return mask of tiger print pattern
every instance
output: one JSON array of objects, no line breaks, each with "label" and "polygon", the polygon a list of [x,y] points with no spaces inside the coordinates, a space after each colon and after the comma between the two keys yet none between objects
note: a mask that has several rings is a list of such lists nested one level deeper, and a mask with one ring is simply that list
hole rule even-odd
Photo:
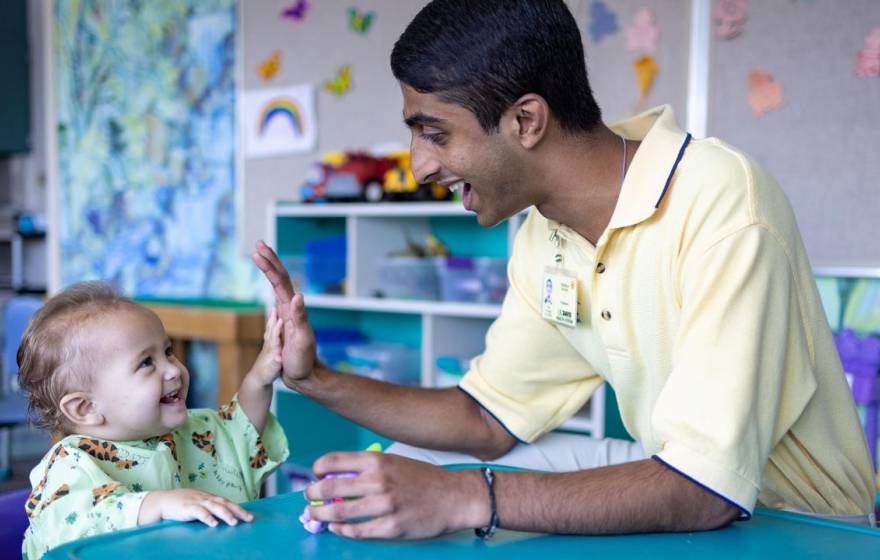
[{"label": "tiger print pattern", "polygon": [[119,482],[111,482],[93,489],[93,505],[96,505],[112,495],[121,485]]},{"label": "tiger print pattern", "polygon": [[171,452],[172,458],[176,461],[178,461],[177,448],[176,443],[174,439],[173,434],[170,432],[159,437],[159,441],[169,447]]},{"label": "tiger print pattern", "polygon": [[209,430],[204,432],[192,432],[192,443],[199,449],[209,454],[213,457],[216,457],[216,449],[213,443],[214,439],[214,435],[212,431]]},{"label": "tiger print pattern", "polygon": [[238,404],[237,401],[231,401],[231,402],[221,407],[218,412],[218,416],[223,420],[231,420],[236,409]]},{"label": "tiger print pattern", "polygon": [[124,460],[119,458],[119,448],[111,442],[92,438],[80,438],[77,447],[96,459],[113,463],[117,468],[121,469],[128,470],[138,465],[138,462],[133,460]]},{"label": "tiger print pattern", "polygon": [[268,461],[268,456],[264,445],[261,439],[257,438],[256,447],[257,451],[255,455],[250,457],[250,464],[251,468],[256,469],[262,468]]},{"label": "tiger print pattern", "polygon": [[[39,484],[34,488],[25,504],[26,513],[30,519],[37,513],[37,509],[40,504],[43,492],[48,480],[48,474],[55,461],[59,458],[64,458],[68,456],[68,452],[63,445],[59,445],[54,450],[50,456],[43,476]],[[53,493],[53,498],[46,505],[50,503],[61,496],[55,497]]]}]

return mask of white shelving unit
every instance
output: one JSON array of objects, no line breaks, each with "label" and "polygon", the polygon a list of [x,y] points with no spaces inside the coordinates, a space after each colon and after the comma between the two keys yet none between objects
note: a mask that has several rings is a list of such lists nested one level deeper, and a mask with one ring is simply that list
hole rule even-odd
[{"label": "white shelving unit", "polygon": [[[313,220],[330,219],[343,221],[347,244],[345,293],[341,295],[306,295],[305,302],[310,309],[326,309],[381,313],[413,314],[419,316],[421,323],[420,367],[419,378],[422,386],[433,387],[437,385],[435,366],[436,357],[444,355],[475,356],[483,351],[486,331],[501,309],[499,305],[428,301],[401,300],[373,297],[379,288],[379,262],[386,254],[401,249],[401,239],[422,240],[432,229],[432,220],[446,217],[472,221],[476,229],[476,218],[458,203],[442,202],[410,203],[339,203],[310,205],[277,201],[269,206],[267,220],[269,227],[267,237],[276,248],[284,247],[284,240],[278,238],[279,224],[286,220]],[[604,437],[604,409],[605,397],[603,384],[584,409],[561,427],[566,430],[588,433],[596,437]],[[509,256],[515,234],[526,216],[523,212],[498,227],[506,229],[506,249]]]}]

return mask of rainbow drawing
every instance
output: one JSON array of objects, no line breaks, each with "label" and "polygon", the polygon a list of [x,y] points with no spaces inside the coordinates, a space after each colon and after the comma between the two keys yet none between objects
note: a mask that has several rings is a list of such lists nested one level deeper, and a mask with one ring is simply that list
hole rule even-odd
[{"label": "rainbow drawing", "polygon": [[289,121],[295,136],[303,136],[303,118],[301,109],[297,102],[293,99],[289,97],[278,97],[272,99],[263,105],[258,121],[260,135],[264,134],[270,121],[279,116],[286,116]]}]

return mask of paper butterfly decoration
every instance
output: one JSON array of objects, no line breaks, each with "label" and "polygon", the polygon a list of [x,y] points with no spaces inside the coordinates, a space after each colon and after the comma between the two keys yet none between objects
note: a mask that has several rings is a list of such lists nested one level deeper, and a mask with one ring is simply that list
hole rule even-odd
[{"label": "paper butterfly decoration", "polygon": [[598,43],[601,39],[618,31],[617,19],[617,15],[608,8],[604,2],[597,0],[592,3],[590,12],[591,20],[589,31],[591,38],[594,43]]},{"label": "paper butterfly decoration", "polygon": [[718,38],[727,40],[738,36],[742,31],[747,20],[748,0],[715,0],[712,12],[712,18],[716,25],[716,34]]},{"label": "paper butterfly decoration", "polygon": [[375,13],[371,11],[367,12],[360,12],[354,7],[349,8],[349,22],[351,29],[362,34],[366,34],[369,30],[375,17]]},{"label": "paper butterfly decoration", "polygon": [[748,102],[753,111],[753,115],[758,118],[761,117],[770,110],[777,109],[783,105],[783,85],[779,82],[774,81],[770,75],[761,71],[753,70],[749,75],[750,90],[748,96]]},{"label": "paper butterfly decoration", "polygon": [[659,31],[654,21],[654,15],[650,9],[646,8],[642,8],[635,15],[633,25],[626,29],[626,39],[627,49],[631,51],[638,51],[653,52],[656,50]]},{"label": "paper butterfly decoration", "polygon": [[275,50],[270,57],[260,63],[258,67],[258,72],[263,80],[263,81],[267,81],[273,78],[279,71],[281,64],[281,53],[279,50]]},{"label": "paper butterfly decoration", "polygon": [[880,77],[880,27],[875,27],[866,38],[864,48],[858,52],[855,72],[858,78]]},{"label": "paper butterfly decoration", "polygon": [[310,7],[310,0],[296,0],[293,4],[282,12],[282,17],[292,19],[296,21],[301,21],[305,18],[306,14]]},{"label": "paper butterfly decoration", "polygon": [[658,73],[659,68],[654,58],[648,54],[640,57],[633,62],[633,68],[637,78],[641,100],[646,98],[651,88]]},{"label": "paper butterfly decoration", "polygon": [[324,82],[324,89],[329,92],[339,97],[347,93],[351,86],[350,78],[351,74],[351,65],[345,65],[339,69],[337,76],[332,79],[332,80]]}]

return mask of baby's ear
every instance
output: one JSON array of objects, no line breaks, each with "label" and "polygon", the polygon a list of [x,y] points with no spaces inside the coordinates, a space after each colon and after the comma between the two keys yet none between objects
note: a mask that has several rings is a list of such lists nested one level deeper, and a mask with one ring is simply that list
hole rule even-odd
[{"label": "baby's ear", "polygon": [[86,392],[73,392],[63,396],[59,404],[61,411],[68,420],[75,426],[97,426],[104,423],[104,417],[98,411],[90,397]]}]

